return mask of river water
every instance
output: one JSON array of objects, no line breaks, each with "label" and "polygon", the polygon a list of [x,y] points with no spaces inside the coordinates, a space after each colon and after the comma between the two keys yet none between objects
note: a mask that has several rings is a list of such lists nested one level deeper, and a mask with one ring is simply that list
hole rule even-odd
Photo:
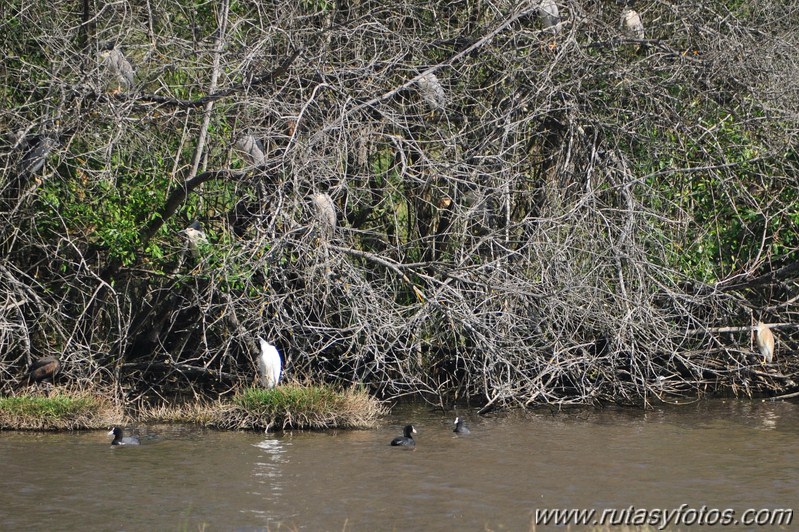
[{"label": "river water", "polygon": [[[676,407],[670,406],[648,411],[616,408],[563,412],[543,410],[478,417],[473,410],[458,410],[473,433],[459,437],[452,432],[454,415],[420,406],[399,406],[374,430],[282,433],[221,432],[171,425],[130,427],[143,438],[141,447],[113,448],[104,432],[44,433],[0,432],[0,530],[350,530],[546,530],[552,527],[533,524],[537,512],[550,509],[623,510],[683,508],[685,522],[670,522],[669,530],[706,527],[685,527],[701,514],[712,520],[728,510],[740,519],[748,509],[795,509],[799,500],[799,405],[787,402],[707,401]],[[418,430],[416,449],[389,447],[388,442],[412,422]],[[799,524],[799,516],[781,529],[790,530]],[[743,525],[728,529],[754,529]]]}]

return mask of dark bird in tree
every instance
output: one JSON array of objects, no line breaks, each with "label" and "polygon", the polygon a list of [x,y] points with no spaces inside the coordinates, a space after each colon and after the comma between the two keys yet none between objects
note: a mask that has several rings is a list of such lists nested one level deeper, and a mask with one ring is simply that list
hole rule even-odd
[{"label": "dark bird in tree", "polygon": [[100,57],[107,72],[108,79],[114,83],[114,92],[119,92],[123,90],[129,90],[134,86],[135,78],[135,72],[131,64],[120,49],[116,45],[112,40],[104,44],[100,53]]},{"label": "dark bird in tree", "polygon": [[28,369],[29,382],[39,383],[46,380],[52,382],[55,376],[59,371],[61,366],[59,360],[53,357],[43,357],[37,359],[31,363]]},{"label": "dark bird in tree", "polygon": [[16,166],[16,174],[11,176],[2,190],[2,203],[11,204],[20,199],[25,190],[29,188],[34,178],[43,168],[51,151],[60,144],[56,134],[35,134],[27,135],[24,130],[9,136],[18,155],[18,162]]},{"label": "dark bird in tree", "polygon": [[392,446],[402,446],[413,447],[416,443],[412,435],[413,434],[417,433],[416,429],[412,425],[408,425],[404,427],[404,435],[393,439],[390,444]]},{"label": "dark bird in tree", "polygon": [[17,161],[15,169],[2,192],[1,201],[9,202],[20,198],[23,192],[30,187],[37,174],[41,173],[51,153],[62,144],[62,138],[74,131],[61,131],[57,129],[60,124],[59,120],[46,120],[42,126],[42,132],[30,133],[35,126],[31,125],[15,133],[10,133],[8,137],[13,146],[13,152]]},{"label": "dark bird in tree", "polygon": [[27,183],[31,177],[38,173],[43,168],[48,157],[52,150],[59,145],[59,141],[53,136],[45,134],[34,134],[36,135],[25,136],[18,140],[18,145],[23,154],[20,160],[17,168],[18,172],[18,178],[21,183]]},{"label": "dark bird in tree", "polygon": [[191,242],[197,245],[203,244],[207,244],[207,238],[205,233],[202,229],[202,227],[199,221],[195,220],[188,226],[183,230]]}]

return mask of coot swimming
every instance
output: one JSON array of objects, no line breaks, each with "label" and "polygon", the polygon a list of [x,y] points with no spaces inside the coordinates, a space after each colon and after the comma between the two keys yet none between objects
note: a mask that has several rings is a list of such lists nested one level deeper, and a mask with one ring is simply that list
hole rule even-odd
[{"label": "coot swimming", "polygon": [[115,436],[112,442],[112,445],[139,445],[140,443],[139,438],[134,436],[128,437],[123,437],[123,431],[120,427],[115,427],[107,434]]},{"label": "coot swimming", "polygon": [[417,432],[413,426],[414,425],[407,425],[404,429],[404,436],[397,437],[392,440],[390,444],[392,446],[415,446],[415,441],[411,435]]},{"label": "coot swimming", "polygon": [[470,430],[463,425],[463,419],[459,417],[456,417],[454,424],[455,424],[455,428],[454,428],[453,432],[460,434],[469,434]]}]

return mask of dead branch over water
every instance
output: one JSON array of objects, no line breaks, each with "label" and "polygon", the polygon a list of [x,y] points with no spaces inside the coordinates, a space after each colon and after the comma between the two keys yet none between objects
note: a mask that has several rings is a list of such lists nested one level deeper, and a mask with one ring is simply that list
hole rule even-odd
[{"label": "dead branch over water", "polygon": [[[12,394],[24,380],[24,369],[34,357],[59,356],[64,383],[111,383],[124,402],[223,395],[254,380],[258,335],[279,346],[289,376],[343,384],[363,383],[381,397],[423,396],[434,403],[473,400],[489,408],[541,404],[636,403],[722,391],[744,395],[795,391],[796,318],[796,153],[796,3],[760,2],[734,13],[722,5],[650,2],[639,7],[647,31],[643,41],[623,37],[615,3],[561,1],[561,32],[544,32],[534,2],[394,3],[358,0],[324,6],[309,2],[180,10],[177,2],[120,2],[77,16],[68,2],[1,10],[9,57],[1,73],[7,93],[0,111],[0,127],[16,136],[2,146],[0,165],[0,389]],[[137,72],[133,88],[113,87],[96,54],[107,40],[122,49]],[[759,320],[778,324],[776,364],[761,366],[748,329]],[[250,165],[235,148],[242,134],[262,141],[266,162]],[[193,247],[177,231],[199,219],[209,243]],[[11,20],[19,20],[25,32],[8,30]]]}]

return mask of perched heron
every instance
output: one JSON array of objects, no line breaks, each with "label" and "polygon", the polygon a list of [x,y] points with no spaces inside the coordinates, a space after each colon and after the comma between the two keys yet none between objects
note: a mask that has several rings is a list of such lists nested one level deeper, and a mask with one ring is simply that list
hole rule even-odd
[{"label": "perched heron", "polygon": [[113,436],[114,438],[111,444],[117,446],[131,446],[140,445],[140,441],[138,437],[133,436],[129,437],[124,437],[123,430],[119,427],[114,427],[108,434],[109,436]]},{"label": "perched heron", "polygon": [[554,35],[560,32],[562,28],[561,20],[558,7],[554,0],[542,0],[538,7],[538,11],[544,30]]},{"label": "perched heron", "polygon": [[420,77],[417,81],[418,88],[423,98],[433,110],[443,110],[446,104],[446,94],[443,87],[439,81],[436,75],[431,72]]},{"label": "perched heron", "polygon": [[198,220],[194,220],[189,226],[182,230],[180,232],[185,234],[188,239],[189,245],[194,253],[197,254],[200,248],[209,244],[205,233],[202,229],[202,227]]},{"label": "perched heron", "polygon": [[756,342],[765,364],[771,364],[773,360],[775,349],[775,341],[774,336],[767,325],[759,321],[756,328]]},{"label": "perched heron", "polygon": [[105,44],[100,53],[100,57],[108,73],[108,77],[116,83],[115,92],[131,89],[134,85],[135,72],[131,64],[120,49],[112,41]]},{"label": "perched heron", "polygon": [[316,212],[316,216],[322,227],[325,234],[329,236],[334,232],[337,224],[337,218],[335,205],[332,198],[327,193],[315,193],[312,198]]},{"label": "perched heron", "polygon": [[631,39],[636,39],[640,40],[644,39],[644,27],[639,13],[630,7],[630,5],[625,5],[621,15],[620,24],[625,36]]},{"label": "perched heron", "polygon": [[460,434],[469,434],[470,430],[466,427],[464,426],[463,419],[457,416],[454,423],[455,427],[453,431],[454,432]]},{"label": "perched heron", "polygon": [[60,361],[54,357],[41,357],[31,363],[28,369],[29,380],[33,382],[38,383],[47,380],[51,381],[61,368]]},{"label": "perched heron", "polygon": [[261,140],[250,134],[245,134],[236,141],[236,147],[246,161],[249,166],[259,167],[264,165],[266,157],[265,152],[264,145]]},{"label": "perched heron", "polygon": [[403,436],[395,437],[390,443],[391,446],[406,446],[413,447],[416,443],[412,435],[413,434],[417,433],[416,429],[412,425],[408,425],[404,427]]},{"label": "perched heron", "polygon": [[282,365],[280,355],[276,347],[263,339],[259,338],[261,353],[258,359],[258,367],[261,384],[266,388],[271,389],[278,385],[281,377]]},{"label": "perched heron", "polygon": [[24,152],[18,164],[18,177],[21,182],[25,182],[43,168],[48,157],[51,151],[59,145],[58,139],[53,136],[46,134],[38,134],[26,136],[22,132],[17,138],[17,146]]}]

